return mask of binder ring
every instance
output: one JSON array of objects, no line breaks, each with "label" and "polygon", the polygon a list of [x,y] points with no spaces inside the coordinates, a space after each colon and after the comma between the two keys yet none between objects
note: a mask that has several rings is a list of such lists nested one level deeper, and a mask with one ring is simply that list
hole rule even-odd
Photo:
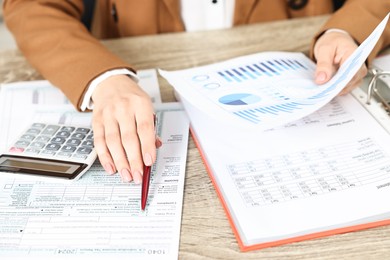
[{"label": "binder ring", "polygon": [[[366,102],[369,106],[370,105],[373,94],[377,94],[376,95],[387,109],[390,110],[390,106],[388,102],[390,102],[385,100],[382,95],[379,94],[379,92],[376,87],[376,84],[379,78],[383,76],[390,76],[390,71],[382,71],[374,68],[370,70],[370,73],[373,75],[369,83],[367,91],[367,98]],[[390,86],[386,86],[389,87],[390,89]]]}]

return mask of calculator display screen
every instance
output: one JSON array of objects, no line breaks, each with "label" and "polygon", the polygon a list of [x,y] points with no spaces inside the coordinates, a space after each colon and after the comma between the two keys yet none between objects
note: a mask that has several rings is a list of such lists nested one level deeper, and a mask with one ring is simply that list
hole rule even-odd
[{"label": "calculator display screen", "polygon": [[35,175],[51,176],[56,177],[61,177],[69,179],[72,179],[78,175],[88,165],[81,163],[57,160],[40,158],[20,156],[6,155],[0,155],[0,171],[12,172],[17,173],[25,173]]}]

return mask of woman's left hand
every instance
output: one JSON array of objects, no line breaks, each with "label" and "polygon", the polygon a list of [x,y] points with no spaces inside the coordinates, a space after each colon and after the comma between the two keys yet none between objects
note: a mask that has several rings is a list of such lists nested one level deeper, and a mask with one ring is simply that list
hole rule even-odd
[{"label": "woman's left hand", "polygon": [[[317,41],[314,47],[314,54],[317,64],[315,75],[315,82],[318,84],[323,84],[329,81],[341,66],[354,51],[358,46],[352,37],[348,33],[339,31],[327,31]],[[364,63],[351,80],[340,93],[341,96],[348,93],[361,84],[363,79],[367,73],[367,68]]]}]

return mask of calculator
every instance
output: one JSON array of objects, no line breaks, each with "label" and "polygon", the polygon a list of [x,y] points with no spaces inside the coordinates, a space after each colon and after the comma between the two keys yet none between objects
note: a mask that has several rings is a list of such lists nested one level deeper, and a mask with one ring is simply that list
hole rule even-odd
[{"label": "calculator", "polygon": [[51,124],[33,122],[27,129],[22,132],[5,153],[0,154],[0,174],[10,173],[14,176],[27,177],[52,177],[51,180],[55,179],[60,180],[77,180],[87,171],[94,162],[97,156],[93,143],[93,130],[89,127],[83,127],[71,125]]}]

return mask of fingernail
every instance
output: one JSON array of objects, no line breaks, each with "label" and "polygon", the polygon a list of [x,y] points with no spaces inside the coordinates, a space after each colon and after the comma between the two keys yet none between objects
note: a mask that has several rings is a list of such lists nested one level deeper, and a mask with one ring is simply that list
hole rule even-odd
[{"label": "fingernail", "polygon": [[161,141],[160,137],[157,136],[156,139],[156,147],[158,148],[162,146],[162,139]]},{"label": "fingernail", "polygon": [[133,175],[135,184],[140,184],[142,181],[142,176],[141,172],[137,171],[135,171]]},{"label": "fingernail", "polygon": [[109,163],[108,163],[104,165],[104,168],[107,173],[111,175],[115,173],[113,166]]},{"label": "fingernail", "polygon": [[319,82],[323,82],[325,81],[327,77],[326,73],[321,71],[322,72],[319,72],[316,76],[316,81]]},{"label": "fingernail", "polygon": [[149,153],[145,153],[144,156],[143,160],[145,165],[147,166],[151,166],[152,164],[152,158],[150,154]]},{"label": "fingernail", "polygon": [[130,182],[132,180],[131,177],[130,171],[127,169],[122,169],[120,173],[121,177],[124,182]]}]

